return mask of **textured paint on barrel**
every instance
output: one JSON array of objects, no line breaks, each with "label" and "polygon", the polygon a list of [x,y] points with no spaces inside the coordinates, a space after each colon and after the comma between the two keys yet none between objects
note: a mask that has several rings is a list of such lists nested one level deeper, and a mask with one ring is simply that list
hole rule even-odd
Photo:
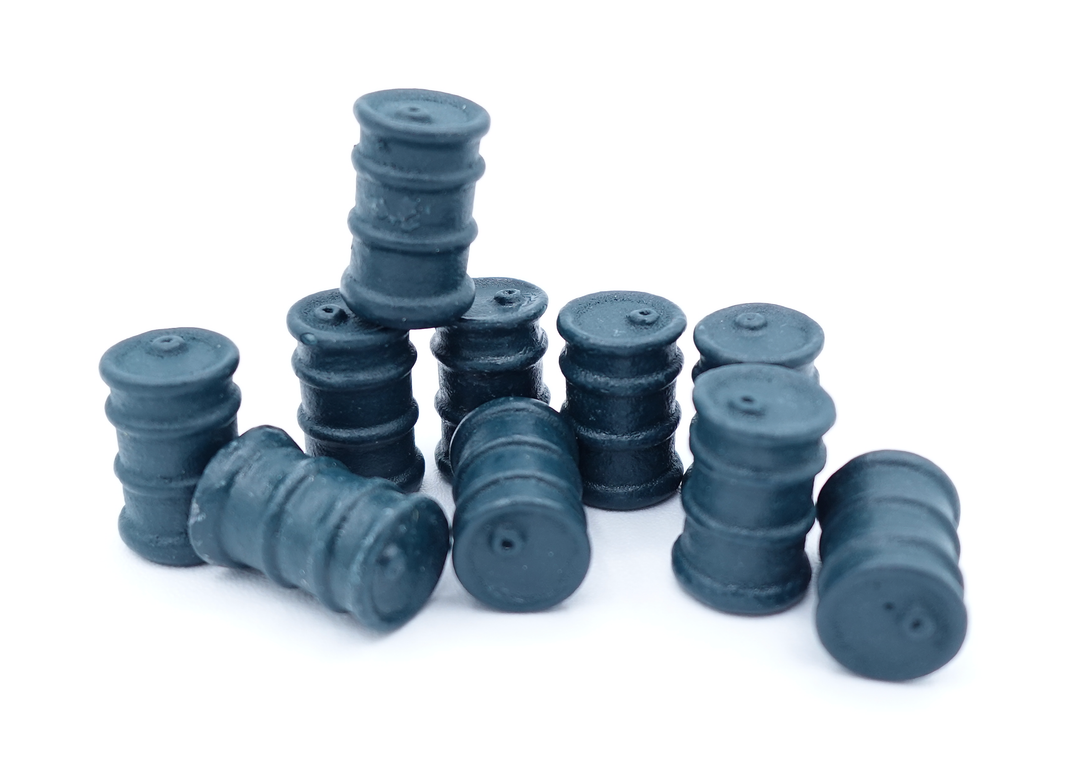
[{"label": "textured paint on barrel", "polygon": [[187,522],[191,497],[203,469],[217,451],[237,436],[236,416],[240,403],[240,391],[231,380],[240,360],[237,348],[227,337],[211,331],[194,328],[173,328],[146,332],[113,345],[101,358],[100,375],[112,390],[105,404],[107,417],[117,430],[118,452],[113,469],[123,485],[125,504],[118,521],[121,537],[130,548],[151,561],[174,566],[189,566],[203,563],[188,541]]},{"label": "textured paint on barrel", "polygon": [[301,404],[298,410],[298,422],[306,437],[307,450],[312,455],[334,457],[359,476],[386,478],[410,493],[419,489],[424,473],[424,457],[416,447],[414,429],[419,413],[412,391],[411,371],[417,356],[406,331],[381,327],[358,317],[345,306],[338,290],[328,290],[305,297],[291,308],[287,317],[288,328],[298,344],[291,361],[301,385]]},{"label": "textured paint on barrel", "polygon": [[449,445],[458,424],[469,412],[494,399],[513,396],[548,401],[551,396],[543,381],[541,360],[547,349],[547,336],[537,322],[547,308],[548,298],[542,289],[530,283],[512,278],[475,278],[477,293],[470,310],[454,324],[436,329],[431,340],[431,349],[439,364],[440,387],[435,399],[436,409],[442,420],[442,436],[436,448],[436,464],[445,478],[452,478]]},{"label": "textured paint on barrel", "polygon": [[459,425],[451,444],[456,509],[453,528],[453,564],[460,581],[470,594],[486,605],[501,610],[522,612],[542,610],[560,603],[578,589],[589,567],[591,550],[581,498],[582,486],[576,463],[575,435],[562,417],[547,405],[532,399],[515,397],[492,400],[470,413]]},{"label": "textured paint on barrel", "polygon": [[559,313],[557,327],[566,344],[559,361],[567,382],[563,415],[569,420],[578,439],[585,504],[601,508],[620,510],[644,508],[666,499],[678,491],[683,469],[674,447],[674,433],[680,420],[680,409],[675,397],[675,380],[683,366],[683,356],[675,342],[687,326],[685,316],[675,304],[663,298],[642,292],[610,291],[588,295],[569,302]]},{"label": "textured paint on barrel", "polygon": [[835,421],[835,408],[829,396],[808,375],[775,365],[735,364],[704,372],[695,383],[693,399],[698,412],[691,424],[690,442],[695,461],[681,489],[686,518],[684,530],[672,548],[672,565],[679,582],[691,595],[717,610],[752,615],[778,612],[798,602],[805,594],[812,576],[804,540],[814,521],[813,480],[826,461],[822,437]]},{"label": "textured paint on barrel", "polygon": [[965,640],[967,624],[963,579],[959,567],[960,545],[956,530],[961,512],[956,487],[941,469],[920,455],[888,450],[864,454],[847,463],[826,482],[819,496],[817,511],[822,530],[820,546],[822,565],[818,581],[817,629],[820,639],[830,654],[851,671],[876,679],[898,681],[922,676],[941,668],[955,656]]},{"label": "textured paint on barrel", "polygon": [[333,458],[306,456],[283,430],[267,426],[251,429],[219,452],[209,464],[194,494],[189,523],[191,542],[198,554],[210,564],[257,569],[282,586],[302,588],[332,610],[349,613],[371,629],[388,630],[404,624],[419,611],[438,583],[449,547],[449,525],[438,503],[423,495],[405,493],[384,479],[358,477]]},{"label": "textured paint on barrel", "polygon": [[341,292],[346,303],[357,314],[384,326],[400,329],[428,328],[452,323],[471,307],[475,287],[467,272],[469,247],[478,232],[472,213],[475,185],[486,169],[479,151],[480,138],[489,130],[490,118],[482,107],[460,96],[419,89],[396,89],[367,94],[356,101],[353,112],[361,126],[360,142],[354,147],[352,157],[357,176],[355,205],[347,220],[353,236],[352,261],[342,277]]}]

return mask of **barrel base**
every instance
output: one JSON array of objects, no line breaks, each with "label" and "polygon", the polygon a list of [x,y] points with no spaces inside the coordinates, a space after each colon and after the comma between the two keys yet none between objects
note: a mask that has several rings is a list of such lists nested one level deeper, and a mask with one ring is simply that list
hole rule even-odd
[{"label": "barrel base", "polygon": [[124,506],[119,516],[118,527],[121,538],[128,547],[144,558],[158,564],[179,567],[185,567],[205,564],[204,560],[197,555],[191,544],[186,529],[182,533],[166,534],[148,532],[141,524],[140,520],[130,515]]},{"label": "barrel base", "polygon": [[342,277],[340,291],[347,306],[358,316],[388,328],[409,330],[439,327],[455,322],[471,307],[475,294],[475,285],[469,276],[451,291],[425,296],[396,296],[384,293],[362,282],[356,274],[363,272],[351,264]]},{"label": "barrel base", "polygon": [[817,631],[823,645],[834,658],[852,672],[870,678],[889,681],[905,681],[928,674],[947,664],[958,652],[966,635],[967,615],[962,596],[953,582],[929,571],[907,566],[878,565],[852,570],[830,582],[827,592],[821,595],[816,615]]},{"label": "barrel base", "polygon": [[646,508],[667,500],[678,492],[682,481],[683,471],[680,466],[672,468],[662,476],[639,485],[607,486],[586,480],[583,483],[583,503],[588,506],[607,510],[626,511]]},{"label": "barrel base", "polygon": [[811,568],[808,558],[803,554],[794,579],[782,584],[763,586],[745,586],[720,583],[696,568],[688,561],[682,547],[680,537],[672,547],[672,566],[676,577],[683,589],[696,599],[710,607],[724,612],[742,615],[766,615],[783,611],[795,605],[806,595],[811,577]]},{"label": "barrel base", "polygon": [[445,439],[441,439],[435,449],[435,459],[437,468],[439,472],[446,481],[452,482],[453,478],[453,472],[450,460],[449,443]]}]

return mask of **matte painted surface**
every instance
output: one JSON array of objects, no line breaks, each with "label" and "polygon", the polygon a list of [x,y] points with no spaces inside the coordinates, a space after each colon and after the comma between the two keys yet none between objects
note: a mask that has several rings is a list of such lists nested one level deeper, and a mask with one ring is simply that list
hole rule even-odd
[{"label": "matte painted surface", "polygon": [[838,662],[858,674],[881,680],[907,680],[936,671],[957,654],[966,636],[967,614],[963,598],[963,581],[958,565],[960,545],[956,530],[959,520],[959,499],[954,485],[941,469],[927,459],[911,453],[887,450],[860,455],[838,470],[821,489],[817,511],[822,530],[820,547],[822,566],[818,581],[817,629],[821,641]]},{"label": "matte painted surface", "polygon": [[672,566],[678,580],[691,595],[719,611],[756,615],[780,611],[797,603],[806,593],[812,575],[804,540],[814,521],[813,482],[826,460],[822,437],[836,420],[832,399],[808,375],[775,365],[735,364],[704,372],[696,381],[692,397],[698,412],[691,424],[690,443],[695,459],[682,488],[682,501],[686,514],[685,527],[672,549]]},{"label": "matte painted surface", "polygon": [[691,374],[695,380],[703,372],[721,366],[740,363],[774,364],[798,370],[818,380],[818,373],[813,363],[824,347],[824,332],[814,320],[799,312],[782,306],[765,303],[749,303],[734,306],[717,311],[705,317],[694,329],[694,342],[701,355]]},{"label": "matte painted surface", "polygon": [[446,479],[452,478],[449,445],[458,424],[472,410],[494,399],[514,396],[531,398],[547,403],[551,396],[543,381],[541,360],[548,347],[547,335],[540,327],[538,321],[548,307],[548,297],[544,291],[531,283],[511,278],[476,278],[476,298],[467,313],[454,324],[436,329],[431,340],[431,349],[439,364],[439,390],[435,398],[436,409],[442,420],[442,436],[435,450],[437,467]]},{"label": "matte painted surface", "polygon": [[107,419],[116,427],[119,450],[113,468],[123,485],[125,504],[119,516],[119,533],[126,544],[142,556],[157,563],[178,566],[200,565],[203,561],[191,547],[186,529],[191,497],[203,469],[217,451],[237,436],[236,418],[241,396],[231,378],[239,363],[239,351],[229,339],[217,333],[197,328],[176,328],[150,331],[115,344],[101,357],[99,372],[112,391],[105,404]]},{"label": "matte painted surface", "polygon": [[566,342],[559,364],[566,378],[566,400],[561,412],[569,420],[578,439],[585,504],[605,509],[628,510],[643,508],[667,499],[679,489],[683,468],[673,444],[681,412],[675,397],[675,380],[683,365],[683,356],[675,342],[686,327],[686,317],[676,305],[663,298],[642,292],[613,291],[591,294],[571,301],[558,314],[557,329]]},{"label": "matte painted surface", "polygon": [[581,494],[574,434],[563,418],[546,404],[528,398],[504,398],[491,401],[470,413],[458,427],[451,445],[456,509],[453,526],[453,563],[460,582],[473,597],[496,609],[510,611],[536,611],[552,607],[570,596],[581,585],[589,566],[591,552]]},{"label": "matte painted surface", "polygon": [[353,111],[361,126],[360,142],[353,148],[352,159],[357,174],[356,201],[347,221],[353,236],[351,263],[342,277],[341,294],[354,313],[384,326],[400,329],[428,328],[452,323],[470,308],[475,287],[467,272],[469,247],[478,232],[472,213],[475,184],[486,168],[479,152],[480,139],[488,131],[490,120],[486,110],[467,99],[440,92],[416,89],[395,89],[367,94],[356,101]]},{"label": "matte painted surface", "polygon": [[298,344],[292,358],[293,369],[301,383],[301,402],[297,417],[310,455],[334,457],[359,476],[384,478],[413,493],[421,484],[425,467],[424,457],[415,444],[414,427],[420,411],[412,393],[411,370],[416,360],[416,350],[410,342],[407,331],[381,327],[356,316],[345,305],[337,289],[316,293],[297,302],[288,312],[287,325]]},{"label": "matte painted surface", "polygon": [[189,532],[194,549],[206,562],[231,567],[253,567],[283,587],[300,587],[334,611],[347,612],[372,629],[389,630],[404,624],[418,612],[439,582],[449,545],[449,525],[438,503],[419,494],[406,494],[386,480],[358,478],[332,457],[307,457],[285,432],[267,425],[249,430],[213,457],[196,489],[190,512]]}]

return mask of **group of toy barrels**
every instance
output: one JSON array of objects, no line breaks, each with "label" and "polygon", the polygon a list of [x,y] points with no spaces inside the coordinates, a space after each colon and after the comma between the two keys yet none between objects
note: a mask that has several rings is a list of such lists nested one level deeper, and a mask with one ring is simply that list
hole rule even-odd
[{"label": "group of toy barrels", "polygon": [[[812,577],[804,541],[816,518],[821,525],[817,631],[828,652],[852,671],[878,679],[905,680],[939,669],[957,653],[967,630],[956,528],[960,509],[955,488],[939,467],[916,455],[888,450],[859,456],[836,472],[813,501],[814,477],[825,465],[824,435],[835,421],[834,404],[819,384],[814,362],[825,341],[820,326],[801,313],[768,303],[740,305],[713,313],[696,325],[691,466],[685,473],[673,443],[680,416],[674,385],[684,361],[676,342],[687,324],[681,309],[666,299],[642,292],[606,291],[574,299],[558,313],[567,399],[560,413],[550,408],[540,365],[548,342],[539,325],[548,297],[534,284],[511,278],[469,278],[468,250],[478,231],[471,212],[475,185],[485,169],[478,146],[490,123],[486,111],[467,99],[433,91],[391,90],[361,96],[354,107],[362,135],[352,154],[357,180],[351,261],[337,289],[297,301],[287,315],[297,345],[292,364],[300,382],[299,424],[306,437],[306,454],[280,429],[264,426],[236,435],[240,393],[232,381],[240,354],[221,334],[194,328],[156,330],[122,341],[105,352],[99,371],[111,390],[105,409],[119,436],[115,469],[125,491],[119,526],[124,543],[146,558],[167,565],[213,564],[258,570],[283,586],[301,588],[373,629],[394,629],[414,616],[433,592],[449,552],[461,585],[481,603],[505,611],[542,611],[568,598],[584,580],[591,554],[584,505],[613,510],[644,509],[680,492],[687,519],[671,555],[675,577],[690,595],[720,611],[753,615],[782,611],[804,597]],[[410,381],[416,354],[407,330],[435,327],[430,347],[439,364],[437,468],[453,484],[453,529],[437,502],[417,492],[426,464],[413,439],[418,410]]]}]

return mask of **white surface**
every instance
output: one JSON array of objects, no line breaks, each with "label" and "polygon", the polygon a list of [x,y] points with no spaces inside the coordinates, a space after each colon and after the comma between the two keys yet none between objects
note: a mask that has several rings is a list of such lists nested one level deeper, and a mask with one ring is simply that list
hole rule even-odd
[{"label": "white surface", "polygon": [[[1077,271],[1080,192],[1080,28],[1074,3],[941,2],[652,4],[649,12],[621,4],[310,3],[289,11],[272,3],[12,3],[0,11],[0,187],[5,409],[0,766],[27,767],[688,768],[1075,768],[1077,466]],[[814,597],[776,617],[749,620],[710,611],[679,590],[669,568],[669,548],[682,526],[678,502],[635,513],[589,512],[595,559],[581,590],[553,612],[516,616],[483,610],[464,593],[449,566],[429,605],[399,633],[376,639],[302,595],[224,568],[158,568],[127,551],[115,532],[122,490],[110,471],[116,438],[105,418],[96,361],[111,343],[150,328],[195,324],[228,334],[240,347],[241,429],[272,422],[299,436],[285,310],[302,295],[336,285],[348,259],[356,96],[399,85],[464,94],[490,110],[493,128],[481,147],[489,167],[477,190],[471,274],[521,276],[550,292],[548,378],[556,405],[563,398],[554,315],[572,297],[609,288],[645,289],[677,301],[693,324],[710,311],[742,301],[772,301],[805,311],[826,329],[821,381],[839,406],[824,477],[855,454],[887,446],[919,452],[941,465],[959,486],[970,631],[964,650],[943,671],[908,685],[881,684],[847,675],[820,647],[812,625]],[[433,476],[435,370],[421,331],[414,391],[423,408],[417,437],[430,465],[424,490],[448,504],[449,489]],[[693,348],[688,329],[680,396],[688,419]],[[678,446],[688,462],[685,419]]]}]

